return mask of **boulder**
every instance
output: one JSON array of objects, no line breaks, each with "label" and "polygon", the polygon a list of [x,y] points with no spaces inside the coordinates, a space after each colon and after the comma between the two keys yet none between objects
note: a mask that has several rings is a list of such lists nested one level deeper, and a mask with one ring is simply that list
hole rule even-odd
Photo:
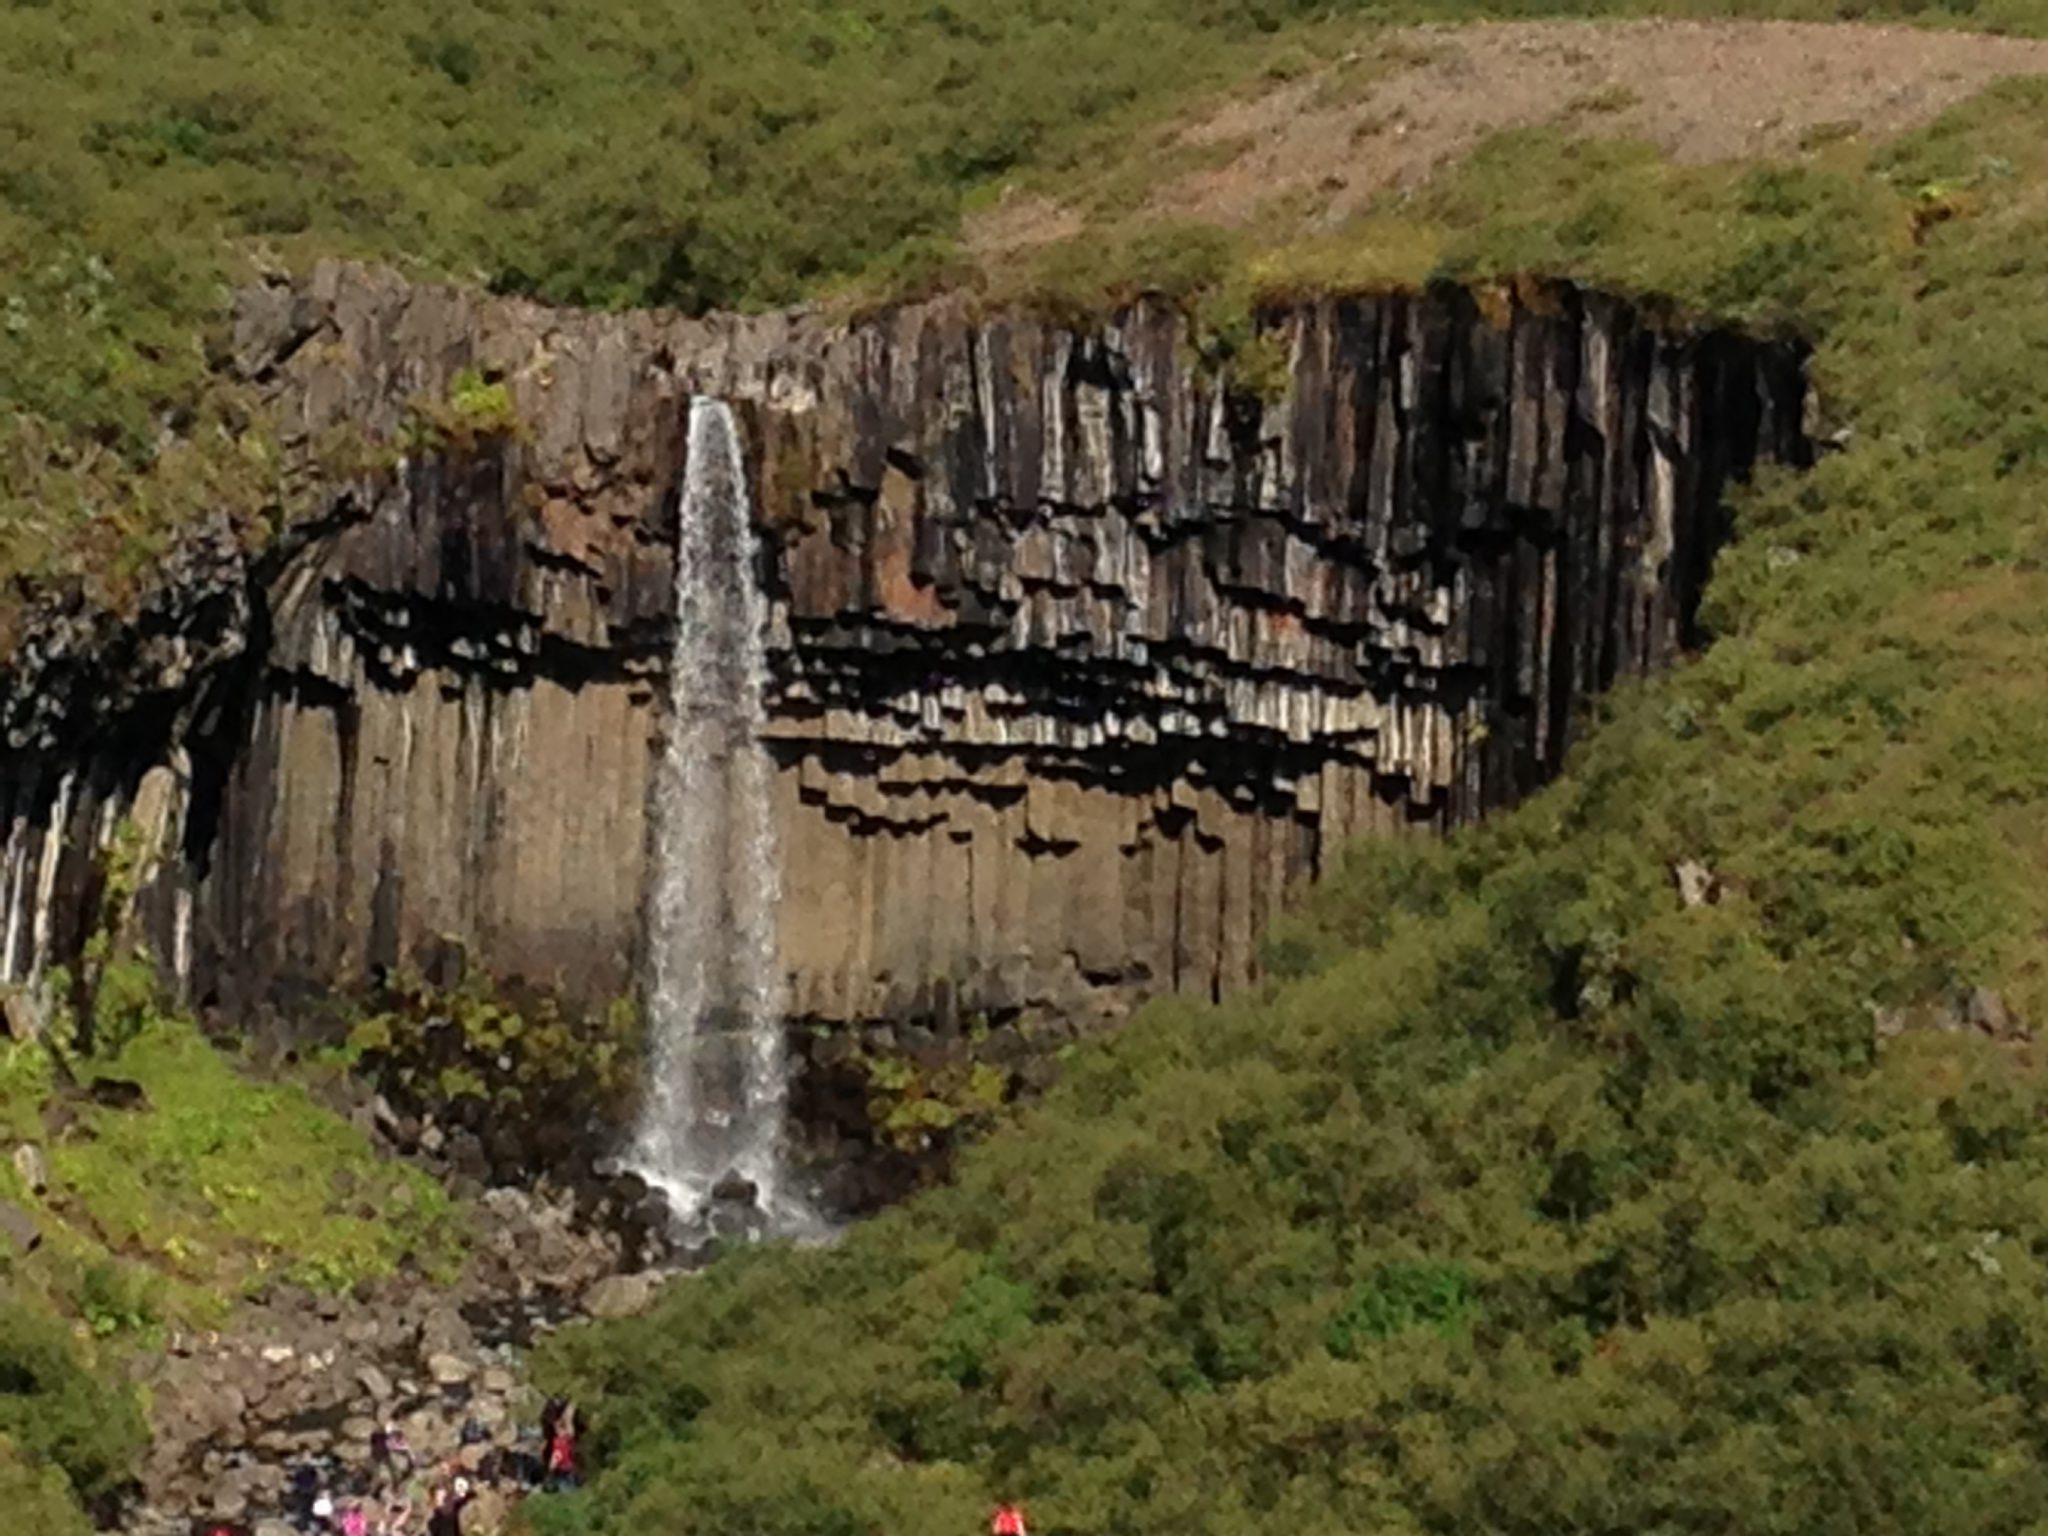
[{"label": "boulder", "polygon": [[461,1510],[458,1523],[462,1536],[499,1536],[505,1530],[509,1513],[509,1506],[504,1496],[494,1488],[485,1488],[478,1491]]},{"label": "boulder", "polygon": [[476,1346],[474,1335],[468,1324],[454,1307],[441,1306],[428,1313],[419,1326],[418,1347],[423,1358],[439,1354],[458,1354],[472,1352]]},{"label": "boulder", "polygon": [[43,1240],[41,1230],[32,1217],[12,1203],[0,1201],[0,1237],[17,1255],[25,1257],[39,1248]]},{"label": "boulder", "polygon": [[50,1183],[47,1161],[39,1146],[25,1142],[16,1146],[12,1154],[12,1164],[23,1184],[31,1193],[39,1196],[47,1192]]},{"label": "boulder", "polygon": [[226,1440],[237,1434],[241,1428],[247,1411],[246,1395],[234,1384],[215,1378],[194,1383],[196,1390],[186,1401],[187,1415],[193,1427],[202,1428],[215,1438]]},{"label": "boulder", "polygon": [[218,1519],[231,1522],[239,1520],[247,1511],[249,1502],[246,1494],[232,1486],[216,1487],[212,1500],[212,1513]]},{"label": "boulder", "polygon": [[754,1182],[735,1171],[729,1171],[713,1187],[710,1193],[712,1200],[725,1203],[752,1205],[758,1201],[758,1189]]},{"label": "boulder", "polygon": [[598,1280],[583,1293],[582,1302],[583,1310],[592,1317],[602,1320],[615,1320],[638,1315],[650,1310],[668,1277],[660,1272],[644,1271],[634,1274],[614,1275]]},{"label": "boulder", "polygon": [[2010,1013],[2000,993],[1987,987],[1979,986],[1971,990],[1964,1002],[1962,1013],[1964,1022],[1981,1034],[1996,1040],[2023,1039],[2028,1037],[2028,1031]]},{"label": "boulder", "polygon": [[92,1101],[102,1107],[124,1111],[140,1111],[150,1108],[146,1092],[140,1083],[133,1080],[106,1076],[98,1076],[92,1079],[87,1091]]},{"label": "boulder", "polygon": [[461,1385],[468,1382],[474,1374],[474,1369],[468,1362],[457,1356],[446,1352],[437,1352],[426,1357],[425,1364],[429,1377],[438,1385],[444,1387]]},{"label": "boulder", "polygon": [[38,1039],[42,1033],[43,1011],[33,995],[20,988],[0,989],[0,1022],[4,1022],[6,1034],[17,1043],[26,1043]]},{"label": "boulder", "polygon": [[1720,894],[1719,882],[1712,871],[1698,861],[1686,859],[1673,866],[1673,876],[1684,906],[1694,908],[1716,902]]}]

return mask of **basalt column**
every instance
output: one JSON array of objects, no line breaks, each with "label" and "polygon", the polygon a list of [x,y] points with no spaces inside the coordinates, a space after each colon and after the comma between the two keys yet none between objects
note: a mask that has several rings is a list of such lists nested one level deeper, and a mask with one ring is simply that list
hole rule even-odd
[{"label": "basalt column", "polygon": [[1199,363],[1177,310],[1141,305],[1094,334],[1015,317],[968,326],[909,310],[842,337],[812,370],[760,379],[757,430],[786,600],[770,705],[788,869],[783,950],[797,1011],[819,1021],[976,1018],[1037,1010],[1082,1020],[1150,991],[1218,994],[1252,978],[1262,929],[1347,838],[1445,830],[1513,800],[1555,772],[1591,695],[1670,659],[1685,643],[1714,546],[1725,533],[1724,488],[1761,458],[1799,459],[1800,368],[1792,348],[1656,329],[1623,304],[1550,286],[1481,296],[1454,290],[1305,306],[1265,316],[1259,388]]},{"label": "basalt column", "polygon": [[[791,1012],[841,1039],[882,1024],[910,1042],[1020,1015],[1086,1024],[1152,991],[1216,994],[1250,978],[1266,920],[1351,837],[1437,832],[1511,801],[1556,771],[1591,695],[1680,651],[1726,518],[1725,490],[1761,460],[1800,461],[1801,361],[1796,346],[1652,323],[1628,304],[1558,285],[1308,302],[1261,316],[1254,367],[1212,360],[1178,308],[1149,301],[1085,327],[936,301],[849,321],[814,313],[712,318],[550,311],[337,264],[241,296],[235,366],[277,408],[288,462],[329,465],[337,441],[374,451],[258,557],[214,536],[171,559],[134,620],[55,604],[31,617],[0,683],[0,982],[70,963],[106,915],[109,863],[142,873],[123,914],[191,998],[225,1010],[349,991],[382,967],[514,979],[581,1005],[645,996],[676,638],[678,530],[691,396],[728,400],[750,482],[763,616],[761,722],[781,894],[773,975]],[[517,432],[425,437],[469,370],[505,384]]]}]

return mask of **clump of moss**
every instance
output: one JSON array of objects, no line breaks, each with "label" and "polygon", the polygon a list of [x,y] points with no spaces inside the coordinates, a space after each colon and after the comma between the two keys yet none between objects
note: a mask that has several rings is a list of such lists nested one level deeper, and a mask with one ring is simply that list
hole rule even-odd
[{"label": "clump of moss", "polygon": [[964,1048],[941,1061],[924,1065],[912,1054],[863,1050],[855,1054],[852,1064],[867,1082],[869,1119],[880,1140],[901,1153],[925,1152],[936,1141],[985,1131],[1010,1098],[1010,1074],[991,1062],[976,1059],[971,1048]]},{"label": "clump of moss", "polygon": [[503,379],[488,376],[478,369],[460,369],[442,397],[415,399],[408,409],[401,440],[409,451],[471,455],[487,444],[517,440],[526,433],[509,386]]}]

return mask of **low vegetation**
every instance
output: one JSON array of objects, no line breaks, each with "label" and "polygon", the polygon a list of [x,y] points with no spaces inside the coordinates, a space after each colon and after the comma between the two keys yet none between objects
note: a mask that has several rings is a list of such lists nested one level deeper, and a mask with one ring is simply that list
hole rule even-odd
[{"label": "low vegetation", "polygon": [[2043,1061],[2048,833],[2048,440],[2036,387],[2048,330],[2048,86],[2006,86],[1876,158],[1844,141],[1802,165],[1697,170],[1536,134],[1499,145],[1411,205],[1270,273],[1287,284],[1368,271],[1392,251],[1461,279],[1555,270],[1816,331],[1817,430],[1840,447],[1807,475],[1774,474],[1747,492],[1707,606],[1713,647],[1671,677],[1618,695],[1561,782],[1512,815],[1453,841],[1362,846],[1273,941],[1292,978],[1218,1008],[1157,1005],[1109,1046],[1085,1050],[1044,1105],[964,1157],[957,1181],[815,1250],[742,1253],[676,1291],[651,1318],[560,1337],[549,1370],[593,1411],[595,1485],[530,1511],[547,1536],[668,1530],[963,1532],[1001,1495],[1027,1499],[1044,1531],[1369,1532],[1995,1532],[2031,1529],[2048,1488],[2048,1266]]},{"label": "low vegetation", "polygon": [[10,1446],[0,1447],[0,1500],[24,1528],[46,1536],[88,1536],[93,1528],[61,1469],[26,1460]]},{"label": "low vegetation", "polygon": [[0,1296],[0,1495],[16,1528],[43,1536],[69,1536],[89,1529],[80,1506],[105,1499],[119,1487],[144,1445],[145,1427],[138,1407],[126,1391],[88,1369],[87,1360],[60,1321]]},{"label": "low vegetation", "polygon": [[645,1039],[634,1000],[621,996],[600,1007],[577,1009],[546,992],[512,995],[473,972],[452,986],[436,986],[416,975],[400,971],[364,1002],[348,1033],[338,1064],[376,1084],[400,1110],[476,1134],[493,1166],[509,1181],[526,1169],[562,1166],[588,1141],[590,1123],[624,1123],[636,1095]]},{"label": "low vegetation", "polygon": [[0,1045],[0,1130],[9,1145],[39,1148],[48,1188],[32,1190],[19,1159],[0,1165],[0,1195],[28,1212],[45,1232],[45,1246],[31,1257],[0,1259],[0,1275],[16,1288],[75,1315],[94,1336],[146,1335],[163,1324],[213,1322],[238,1295],[275,1277],[330,1291],[391,1272],[402,1263],[443,1271],[458,1255],[462,1233],[446,1196],[432,1181],[376,1154],[365,1136],[294,1083],[261,1080],[181,1017],[152,1010],[129,1032],[90,1055],[62,1047],[67,1020],[57,1020],[58,1042]]}]

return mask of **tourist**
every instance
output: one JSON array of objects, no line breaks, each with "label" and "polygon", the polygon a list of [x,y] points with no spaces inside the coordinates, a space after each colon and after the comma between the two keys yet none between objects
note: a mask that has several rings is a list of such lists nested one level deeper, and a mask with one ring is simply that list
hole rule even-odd
[{"label": "tourist", "polygon": [[340,1536],[369,1536],[368,1517],[360,1501],[352,1499],[341,1513],[339,1526]]},{"label": "tourist", "polygon": [[490,1443],[478,1459],[475,1473],[481,1485],[490,1486],[514,1480],[508,1469],[509,1454],[506,1448]]},{"label": "tourist", "polygon": [[530,1490],[538,1487],[545,1479],[545,1442],[543,1438],[537,1450],[528,1447],[523,1441],[508,1449],[506,1453],[507,1476],[523,1488]]},{"label": "tourist", "polygon": [[566,1399],[559,1397],[549,1397],[543,1407],[540,1420],[540,1436],[543,1448],[543,1458],[545,1458],[546,1448],[552,1444],[557,1428],[563,1416],[571,1410]]},{"label": "tourist", "polygon": [[991,1523],[991,1536],[1028,1536],[1026,1524],[1022,1511],[1016,1504],[1006,1502],[998,1506]]},{"label": "tourist", "polygon": [[408,1442],[402,1431],[393,1423],[387,1422],[372,1433],[370,1444],[371,1462],[375,1478],[380,1487],[396,1487],[412,1472],[413,1460]]},{"label": "tourist", "polygon": [[426,1536],[460,1536],[460,1511],[451,1498],[446,1486],[436,1486],[432,1494],[426,1527]]},{"label": "tourist", "polygon": [[572,1405],[564,1405],[563,1410],[557,1417],[545,1444],[545,1489],[554,1492],[575,1488],[578,1482],[577,1469],[575,1410]]},{"label": "tourist", "polygon": [[310,1462],[301,1462],[294,1467],[290,1475],[285,1501],[285,1513],[291,1525],[302,1533],[313,1529],[313,1503],[318,1494],[319,1472]]}]

